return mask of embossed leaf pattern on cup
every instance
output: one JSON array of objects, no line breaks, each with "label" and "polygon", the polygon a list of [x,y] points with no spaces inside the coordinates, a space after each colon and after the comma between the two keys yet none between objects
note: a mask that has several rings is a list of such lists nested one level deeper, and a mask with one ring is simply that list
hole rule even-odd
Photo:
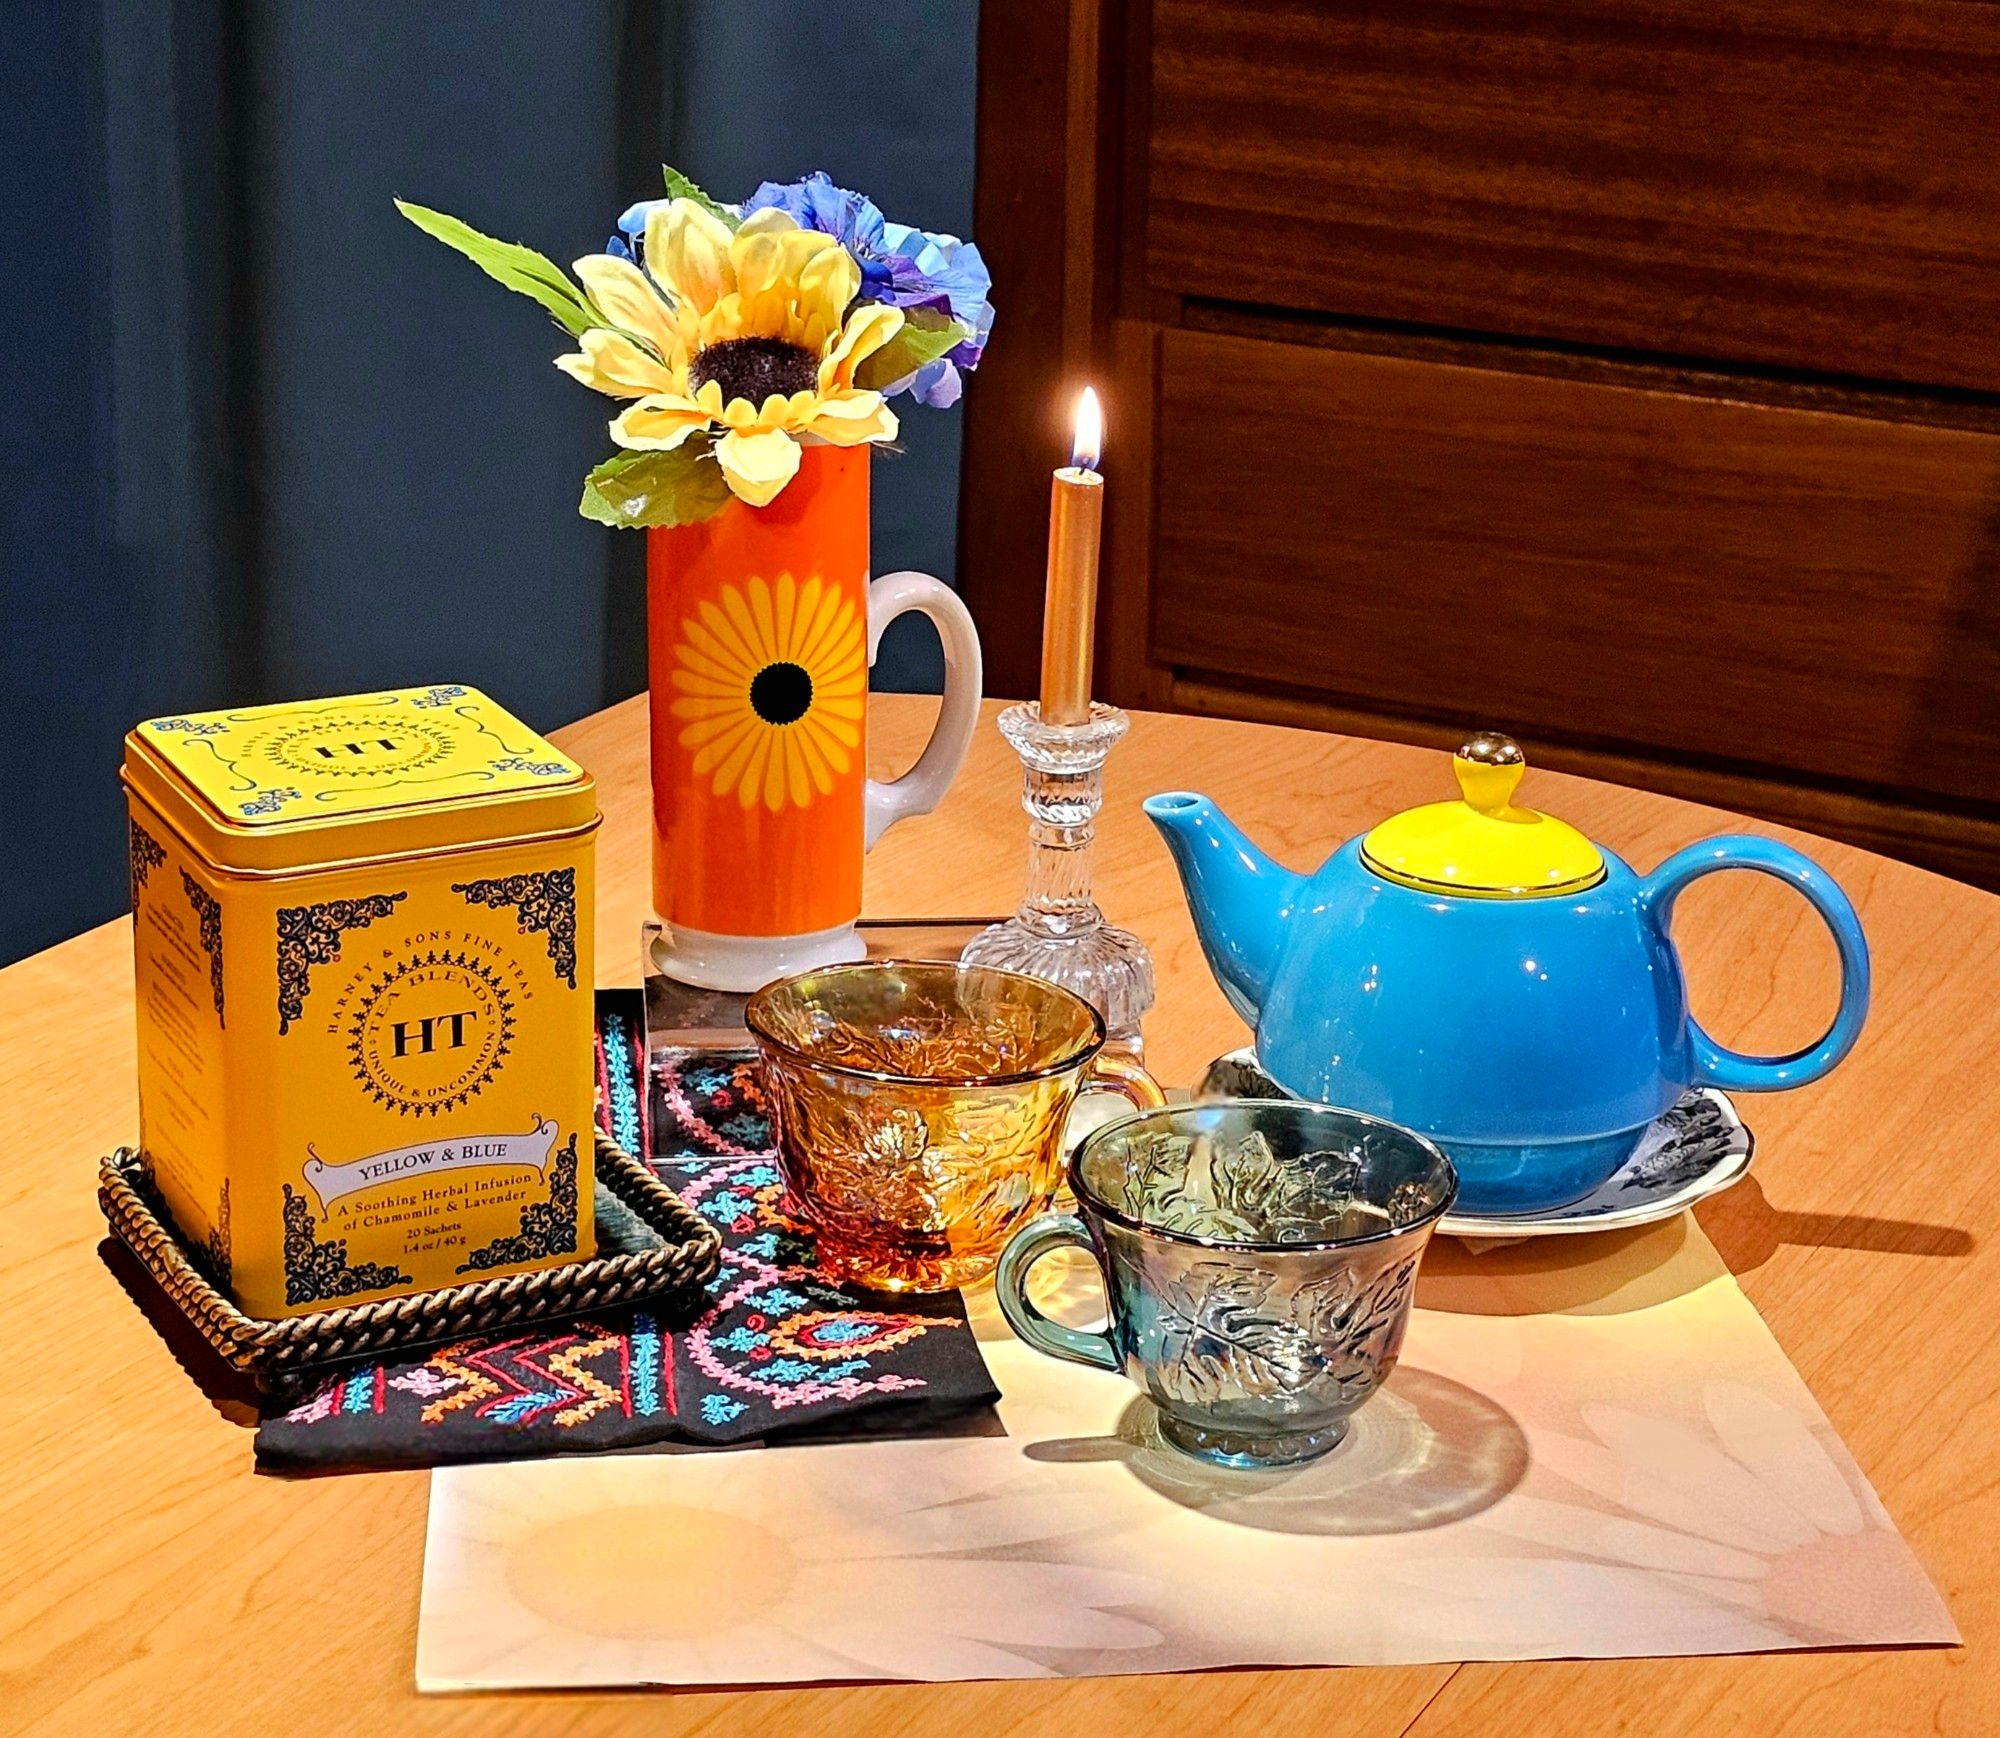
[{"label": "embossed leaf pattern on cup", "polygon": [[1414,1260],[1391,1265],[1363,1286],[1352,1268],[1299,1288],[1293,1307],[1307,1335],[1320,1350],[1322,1372],[1337,1387],[1343,1400],[1360,1400],[1387,1375],[1386,1359],[1401,1325],[1418,1266]]},{"label": "embossed leaf pattern on cup", "polygon": [[1359,1208],[1353,1190],[1362,1164],[1358,1153],[1331,1151],[1312,1153],[1290,1164],[1278,1159],[1261,1133],[1254,1131],[1236,1142],[1172,1135],[1152,1136],[1136,1146],[1124,1194],[1127,1207],[1152,1225],[1210,1239],[1267,1242],[1306,1242],[1354,1231],[1347,1221]]},{"label": "embossed leaf pattern on cup", "polygon": [[1274,1281],[1272,1274],[1226,1262],[1201,1262],[1163,1288],[1163,1320],[1167,1335],[1162,1377],[1175,1399],[1208,1404],[1237,1395],[1268,1396],[1297,1393],[1317,1373],[1318,1357],[1299,1324],[1286,1311],[1268,1312],[1266,1306]]},{"label": "embossed leaf pattern on cup", "polygon": [[1031,1082],[1009,1089],[855,1086],[802,1070],[777,1082],[783,1136],[789,1143],[793,1184],[802,1190],[808,1210],[837,1219],[844,1237],[872,1224],[891,1236],[906,1233],[947,1233],[955,1250],[996,1246],[1024,1213],[1043,1202],[1053,1188],[1059,1156],[1055,1135],[1067,1088],[1059,1081]]},{"label": "embossed leaf pattern on cup", "polygon": [[847,1212],[866,1214],[908,1226],[936,1226],[944,1223],[944,1197],[952,1182],[946,1167],[931,1153],[928,1129],[921,1111],[911,1107],[883,1108],[855,1116],[849,1108],[847,1139],[820,1147],[812,1172],[816,1191],[826,1203]]},{"label": "embossed leaf pattern on cup", "polygon": [[1392,1264],[1363,1283],[1351,1266],[1301,1286],[1290,1299],[1272,1302],[1273,1273],[1224,1261],[1197,1262],[1162,1288],[1164,1343],[1160,1377],[1171,1398],[1207,1405],[1237,1397],[1262,1398],[1296,1395],[1318,1382],[1330,1382],[1347,1401],[1363,1397],[1386,1375],[1385,1362],[1412,1284],[1417,1264],[1413,1260]]}]

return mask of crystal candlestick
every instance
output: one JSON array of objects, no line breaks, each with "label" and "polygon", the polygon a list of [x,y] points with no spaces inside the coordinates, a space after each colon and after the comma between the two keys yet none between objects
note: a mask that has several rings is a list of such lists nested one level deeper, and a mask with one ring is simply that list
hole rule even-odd
[{"label": "crystal candlestick", "polygon": [[1092,701],[1088,720],[1074,724],[1045,723],[1035,702],[1009,706],[998,719],[999,728],[1023,762],[1023,806],[1031,821],[1026,893],[1015,917],[985,929],[963,952],[964,962],[1020,971],[1066,987],[1090,1002],[1103,1016],[1112,1042],[1139,1052],[1142,1021],[1154,999],[1154,970],[1149,950],[1134,935],[1106,923],[1092,895],[1092,855],[1096,817],[1102,802],[1102,770],[1110,750],[1130,728],[1127,713]]}]

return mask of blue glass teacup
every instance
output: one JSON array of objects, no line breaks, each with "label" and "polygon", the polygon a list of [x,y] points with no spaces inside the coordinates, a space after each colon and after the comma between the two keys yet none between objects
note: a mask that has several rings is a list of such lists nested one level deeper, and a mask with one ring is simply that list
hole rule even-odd
[{"label": "blue glass teacup", "polygon": [[[1078,1212],[1046,1211],[1014,1235],[995,1274],[999,1304],[1017,1335],[1044,1354],[1127,1375],[1155,1402],[1162,1438],[1190,1455],[1228,1466],[1270,1466],[1313,1459],[1339,1444],[1353,1415],[1393,1372],[1405,1334],[1420,1258],[1458,1189],[1452,1165],[1433,1143],[1397,1124],[1310,1102],[1226,1100],[1127,1117],[1091,1135],[1072,1160],[1069,1177]],[[1028,1298],[1028,1273],[1039,1258],[1064,1244],[1089,1248],[1104,1276],[1109,1321],[1104,1331],[1079,1330],[1050,1319]]]}]

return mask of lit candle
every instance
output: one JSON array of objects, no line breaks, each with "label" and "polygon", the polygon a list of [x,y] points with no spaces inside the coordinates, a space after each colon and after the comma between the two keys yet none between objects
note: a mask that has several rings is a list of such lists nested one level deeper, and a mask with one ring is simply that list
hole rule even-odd
[{"label": "lit candle", "polygon": [[1102,440],[1102,415],[1095,392],[1087,387],[1078,399],[1071,464],[1053,473],[1039,711],[1044,722],[1071,725],[1089,721],[1094,629],[1103,499],[1103,477],[1097,472]]}]

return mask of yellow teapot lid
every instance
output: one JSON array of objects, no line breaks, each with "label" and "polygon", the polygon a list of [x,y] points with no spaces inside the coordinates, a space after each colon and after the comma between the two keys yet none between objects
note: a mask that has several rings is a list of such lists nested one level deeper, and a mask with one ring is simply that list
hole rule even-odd
[{"label": "yellow teapot lid", "polygon": [[1574,827],[1554,817],[1514,804],[1513,795],[1527,768],[1517,743],[1496,733],[1481,733],[1462,745],[1452,762],[1462,797],[1415,807],[1384,820],[1367,835],[1361,847],[1364,863],[1384,877],[1419,890],[1489,898],[1539,897],[1577,892],[1603,879],[1605,862],[1596,846]]}]

